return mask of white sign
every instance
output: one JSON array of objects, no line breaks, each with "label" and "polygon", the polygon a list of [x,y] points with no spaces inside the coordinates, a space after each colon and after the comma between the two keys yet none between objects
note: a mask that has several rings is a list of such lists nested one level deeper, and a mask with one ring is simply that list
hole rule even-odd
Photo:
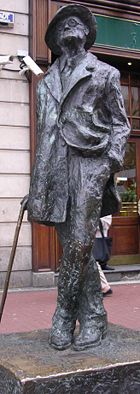
[{"label": "white sign", "polygon": [[0,11],[0,26],[11,27],[15,26],[14,25],[14,13],[2,11]]}]

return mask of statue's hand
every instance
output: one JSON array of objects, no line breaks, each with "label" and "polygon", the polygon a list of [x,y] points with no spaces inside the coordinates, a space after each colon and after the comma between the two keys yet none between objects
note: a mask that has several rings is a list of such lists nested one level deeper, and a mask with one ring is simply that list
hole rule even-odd
[{"label": "statue's hand", "polygon": [[21,204],[23,209],[26,210],[27,210],[27,207],[29,195],[27,193],[26,197],[25,195],[21,202],[20,204]]},{"label": "statue's hand", "polygon": [[109,160],[111,173],[115,173],[121,171],[121,170],[123,167],[121,158],[119,162],[118,156],[115,155],[115,152],[111,153],[113,152],[109,152]]}]

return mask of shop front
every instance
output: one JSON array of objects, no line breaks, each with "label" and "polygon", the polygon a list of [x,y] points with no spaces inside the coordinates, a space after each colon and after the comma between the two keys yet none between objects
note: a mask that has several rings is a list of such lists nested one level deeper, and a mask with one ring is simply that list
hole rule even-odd
[{"label": "shop front", "polygon": [[[96,17],[98,26],[97,39],[91,51],[102,60],[118,68],[121,74],[121,83],[124,100],[127,113],[131,126],[131,134],[127,146],[124,167],[123,171],[116,174],[116,180],[122,201],[120,212],[113,219],[113,223],[110,232],[113,239],[112,264],[132,264],[140,263],[140,190],[140,70],[139,66],[140,58],[140,23],[139,6],[137,1],[122,2],[120,1],[102,1],[100,0],[92,2],[91,0],[78,2],[89,7]],[[47,71],[48,64],[54,61],[53,55],[47,48],[43,40],[47,25],[58,8],[64,5],[77,2],[73,1],[33,0],[30,3],[30,12],[32,20],[30,35],[30,54],[43,70]],[[61,257],[61,246],[58,241],[54,227],[48,228],[42,225],[34,224],[32,229],[33,253],[33,271],[57,271]],[[30,89],[31,105],[31,165],[33,162],[34,158],[36,134],[35,133],[35,94],[36,80],[33,76]]]}]

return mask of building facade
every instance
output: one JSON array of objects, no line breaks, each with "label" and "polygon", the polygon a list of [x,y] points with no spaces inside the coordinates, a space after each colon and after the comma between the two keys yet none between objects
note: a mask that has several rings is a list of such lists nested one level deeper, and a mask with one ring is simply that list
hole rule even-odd
[{"label": "building facade", "polygon": [[[140,1],[129,1],[89,0],[78,2],[84,5],[87,5],[96,16],[98,27],[97,39],[91,51],[101,60],[113,65],[119,69],[121,74],[122,93],[124,97],[126,109],[131,125],[131,134],[127,147],[124,170],[117,174],[117,181],[122,200],[122,206],[118,215],[113,217],[111,232],[113,239],[112,264],[127,264],[140,263],[140,222],[138,210],[140,199],[140,86]],[[2,190],[0,197],[0,228],[1,232],[0,245],[1,250],[0,271],[4,274],[8,260],[21,198],[28,193],[30,168],[33,164],[36,140],[35,91],[38,78],[31,74],[29,80],[18,72],[7,71],[3,69],[0,73],[0,77],[2,89],[0,93],[1,97],[0,118],[1,148],[0,171]],[[0,32],[2,39],[0,43],[0,54],[16,55],[17,50],[27,50],[40,67],[46,72],[48,65],[54,61],[54,56],[47,48],[44,41],[44,35],[49,22],[59,7],[72,3],[77,3],[77,1],[37,0],[25,0],[21,2],[7,0],[6,4],[1,0],[2,10],[14,11],[15,15],[15,24],[12,30],[5,27],[0,27]],[[58,241],[55,229],[33,224],[32,231],[25,214],[18,245],[12,277],[11,286],[48,285],[52,286],[55,282],[55,274],[61,258],[61,246]],[[16,58],[13,66],[9,65],[8,67],[20,67]]]},{"label": "building facade", "polygon": [[[18,1],[6,0],[8,1],[1,0],[0,5],[0,12],[8,13],[14,13],[14,24],[11,28],[5,24],[0,24],[0,55],[5,55],[14,56],[13,63],[4,65],[0,72],[0,288],[2,287],[13,241],[14,233],[20,207],[20,202],[23,196],[28,193],[30,176],[30,146],[29,137],[30,133],[29,96],[29,83],[24,75],[19,75],[19,61],[17,55],[18,50],[29,51],[29,0]],[[11,286],[14,287],[30,286],[32,279],[31,235],[31,227],[25,215],[20,235],[11,278]]]}]

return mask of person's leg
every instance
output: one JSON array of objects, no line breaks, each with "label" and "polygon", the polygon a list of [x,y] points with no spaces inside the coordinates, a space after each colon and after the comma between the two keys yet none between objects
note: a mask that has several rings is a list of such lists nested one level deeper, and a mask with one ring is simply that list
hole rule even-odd
[{"label": "person's leg", "polygon": [[78,240],[74,240],[72,236],[71,223],[70,215],[67,219],[66,223],[56,225],[56,228],[59,239],[63,248],[63,254],[60,267],[58,282],[58,289],[57,306],[52,321],[52,327],[50,335],[50,344],[54,347],[60,350],[66,348],[70,346],[73,340],[73,335],[78,315],[79,303],[79,298],[81,285],[83,278],[83,268],[88,260],[88,251],[85,245],[84,245]]},{"label": "person's leg", "polygon": [[[99,275],[95,261],[92,256],[93,241],[98,223],[101,209],[103,191],[105,183],[105,170],[99,185],[99,174],[100,166],[97,167],[93,175],[94,162],[81,157],[73,156],[70,163],[70,179],[69,183],[70,189],[70,207],[66,222],[55,226],[63,248],[63,255],[59,274],[57,307],[53,319],[52,328],[50,338],[50,344],[58,349],[64,349],[72,344],[76,318],[80,323],[80,328],[79,343],[77,336],[74,347],[78,349],[83,346],[88,347],[90,342],[91,346],[99,342],[106,328],[106,313],[103,306]],[[89,169],[88,179],[86,179],[85,171]],[[88,326],[91,329],[88,331]]]},{"label": "person's leg", "polygon": [[96,261],[96,262],[99,272],[101,284],[101,288],[103,293],[105,293],[111,288],[107,280],[101,267],[99,263]]},{"label": "person's leg", "polygon": [[[104,317],[106,320],[106,313],[103,306],[99,275],[95,261],[90,258],[92,251],[92,243],[88,245],[82,244],[78,239],[77,241],[71,238],[71,231],[68,238],[68,225],[57,225],[57,232],[63,246],[63,254],[61,262],[58,283],[58,293],[56,310],[53,317],[50,338],[50,344],[54,347],[60,350],[69,347],[73,341],[73,336],[77,318],[80,323],[83,322],[84,315],[88,314],[88,317],[92,315],[92,322],[96,320],[99,325],[103,318],[103,326],[104,324]],[[98,331],[96,323],[96,328],[94,324],[94,331],[92,335],[92,345],[95,343],[100,342],[101,336],[100,328]]]},{"label": "person's leg", "polygon": [[106,159],[103,164],[101,158],[94,160],[92,159],[80,160],[81,180],[81,193],[77,194],[75,217],[75,238],[81,237],[83,243],[88,244],[88,253],[86,263],[83,267],[82,278],[80,285],[78,319],[80,323],[80,330],[79,335],[74,338],[74,348],[77,350],[81,350],[99,344],[107,331],[107,316],[104,308],[100,282],[99,272],[97,268],[96,262],[93,256],[93,251],[95,235],[99,221],[102,204],[102,198],[105,185],[110,175],[109,163]]},{"label": "person's leg", "polygon": [[107,332],[107,315],[103,303],[103,296],[101,290],[99,272],[96,263],[95,259],[91,256],[88,263],[84,270],[83,281],[81,288],[80,297],[79,309],[78,314],[78,319],[80,323],[80,330],[79,335],[75,336],[74,345],[75,350],[83,350],[89,347],[95,346],[100,344],[102,339],[104,338]]}]

